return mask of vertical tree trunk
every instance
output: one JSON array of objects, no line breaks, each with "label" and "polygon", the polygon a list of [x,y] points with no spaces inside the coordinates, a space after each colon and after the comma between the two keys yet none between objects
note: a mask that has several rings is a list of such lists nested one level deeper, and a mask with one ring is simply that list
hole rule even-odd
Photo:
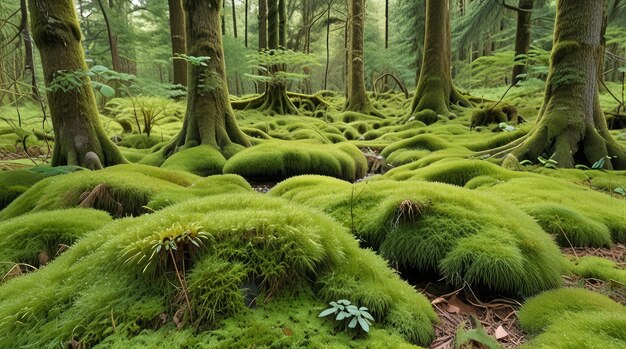
[{"label": "vertical tree trunk", "polygon": [[226,0],[223,0],[221,6],[222,4],[222,11],[220,12],[221,22],[221,26],[222,36],[225,36],[226,34],[226,28],[225,15],[223,11],[223,10],[226,6]]},{"label": "vertical tree trunk", "polygon": [[[523,55],[527,55],[529,51],[531,42],[531,21],[533,5],[533,0],[519,0],[517,15],[516,41],[515,42],[515,53],[516,57],[515,61],[523,62],[526,60],[517,58],[517,56]],[[526,63],[513,66],[512,77],[512,85],[517,84],[521,80],[518,76],[526,73]]]},{"label": "vertical tree trunk", "polygon": [[330,65],[330,38],[331,10],[334,0],[330,0],[328,4],[327,12],[326,35],[326,63],[324,77],[324,90],[328,89],[327,88],[328,82],[328,77]]},{"label": "vertical tree trunk", "polygon": [[550,67],[543,103],[538,119],[528,136],[501,148],[493,149],[494,156],[499,157],[511,153],[521,160],[526,159],[535,162],[540,155],[551,157],[559,167],[574,167],[577,163],[589,166],[602,159],[606,159],[605,169],[626,169],[626,150],[615,141],[609,133],[604,115],[600,106],[598,90],[598,66],[604,53],[602,32],[605,4],[604,0],[582,1],[558,0],[553,49],[551,54]]},{"label": "vertical tree trunk", "polygon": [[236,13],[235,0],[231,0],[232,11],[233,23],[233,30],[234,38],[236,38],[238,37],[237,28]]},{"label": "vertical tree trunk", "polygon": [[22,17],[21,22],[21,29],[20,27],[21,34],[24,44],[25,63],[24,67],[24,71],[30,71],[30,81],[32,94],[35,99],[40,99],[39,90],[37,86],[36,73],[32,41],[28,20],[28,9],[27,5],[26,0],[20,0],[20,9]]},{"label": "vertical tree trunk", "polygon": [[248,0],[245,0],[245,4],[244,25],[244,45],[247,49],[248,47]]},{"label": "vertical tree trunk", "polygon": [[189,51],[189,55],[197,57],[205,56],[211,58],[202,65],[188,64],[188,92],[186,113],[181,131],[170,144],[163,149],[164,159],[179,150],[200,145],[210,145],[216,147],[225,154],[231,154],[234,148],[242,146],[249,146],[249,142],[238,126],[230,103],[228,90],[220,25],[222,5],[222,0],[182,0],[186,18],[187,47]]},{"label": "vertical tree trunk", "polygon": [[389,46],[389,0],[385,0],[385,48],[387,49]]},{"label": "vertical tree trunk", "polygon": [[258,26],[259,28],[259,51],[266,49],[268,47],[267,36],[267,16],[268,12],[267,5],[267,0],[259,0]]},{"label": "vertical tree trunk", "polygon": [[[169,11],[170,29],[171,40],[173,57],[176,57],[177,55],[186,54],[186,48],[185,19],[183,10],[181,0],[168,0]],[[187,62],[182,59],[173,59],[173,84],[185,86],[187,85]]]},{"label": "vertical tree trunk", "polygon": [[[89,79],[85,78],[82,86],[66,92],[59,90],[47,92],[48,101],[55,135],[55,144],[52,160],[52,166],[69,165],[87,165],[84,158],[88,152],[95,152],[104,166],[114,165],[127,162],[114,144],[109,140],[101,126],[95,98]],[[81,44],[81,33],[73,2],[72,0],[29,0],[30,15],[34,40],[40,52],[46,86],[49,86],[60,71],[79,71],[87,69]]]},{"label": "vertical tree trunk", "polygon": [[465,107],[471,106],[468,100],[457,91],[452,82],[451,69],[451,46],[449,12],[449,0],[426,0],[426,25],[424,43],[424,52],[417,90],[411,106],[411,110],[406,119],[410,121],[416,119],[428,124],[432,124],[440,118],[454,118],[455,115],[450,108],[456,104]]},{"label": "vertical tree trunk", "polygon": [[350,25],[349,29],[348,52],[348,93],[344,110],[363,113],[378,116],[382,116],[372,105],[366,93],[364,65],[364,32],[365,10],[365,0],[350,0],[348,3],[348,13]]},{"label": "vertical tree trunk", "polygon": [[117,36],[113,32],[110,21],[108,16],[107,11],[102,2],[102,0],[98,0],[99,6],[102,12],[106,27],[110,49],[112,62],[112,69],[117,72],[122,72],[121,62],[117,42]]},{"label": "vertical tree trunk", "polygon": [[279,8],[278,3],[279,0],[267,0],[268,11],[267,14],[267,24],[268,38],[267,40],[268,48],[273,49],[278,49],[279,45],[280,31],[279,17],[278,8]]},{"label": "vertical tree trunk", "polygon": [[278,38],[279,47],[286,48],[286,34],[287,24],[286,7],[285,0],[278,0],[278,7],[279,29],[279,40]]}]

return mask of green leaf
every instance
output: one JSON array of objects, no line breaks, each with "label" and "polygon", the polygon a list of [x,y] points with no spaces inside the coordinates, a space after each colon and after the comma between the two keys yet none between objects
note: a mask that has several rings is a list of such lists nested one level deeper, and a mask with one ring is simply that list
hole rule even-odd
[{"label": "green leaf", "polygon": [[579,164],[575,165],[576,170],[577,169],[584,170],[589,170],[591,169],[587,166],[582,164]]},{"label": "green leaf", "polygon": [[321,312],[318,317],[325,317],[331,314],[333,314],[337,312],[337,309],[335,308],[330,308]]},{"label": "green leaf", "polygon": [[363,330],[366,332],[369,332],[369,325],[366,320],[360,317],[358,317],[358,322]]},{"label": "green leaf", "polygon": [[371,314],[370,313],[366,311],[362,311],[361,314],[363,317],[372,321],[375,321]]},{"label": "green leaf", "polygon": [[524,160],[520,162],[520,165],[524,166],[525,165],[533,165],[532,161],[528,160]]},{"label": "green leaf", "polygon": [[99,90],[102,95],[108,98],[114,97],[115,95],[115,90],[111,87],[103,83]]},{"label": "green leaf", "polygon": [[101,65],[95,65],[89,69],[92,72],[96,74],[100,74],[109,71],[109,68],[106,67]]},{"label": "green leaf", "polygon": [[604,157],[594,163],[592,166],[592,169],[600,169],[604,168],[606,161],[606,157]]},{"label": "green leaf", "polygon": [[339,300],[338,299],[337,303],[345,305],[350,305],[351,303],[350,301],[343,299]]},{"label": "green leaf", "polygon": [[338,321],[344,320],[344,319],[349,317],[351,316],[350,314],[343,311],[342,311],[338,313],[335,320]]},{"label": "green leaf", "polygon": [[357,307],[353,305],[350,305],[346,307],[346,310],[350,313],[354,315],[358,315],[359,313],[359,311]]},{"label": "green leaf", "polygon": [[624,188],[622,187],[618,187],[613,190],[614,192],[624,196],[626,196],[626,192]]},{"label": "green leaf", "polygon": [[352,319],[348,325],[348,327],[354,329],[356,326],[358,321],[358,317],[356,317],[352,318]]}]

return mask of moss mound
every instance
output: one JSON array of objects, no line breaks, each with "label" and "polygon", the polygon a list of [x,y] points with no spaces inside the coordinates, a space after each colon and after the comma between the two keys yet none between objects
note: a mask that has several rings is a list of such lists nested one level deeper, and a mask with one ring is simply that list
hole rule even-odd
[{"label": "moss mound", "polygon": [[520,310],[519,319],[521,327],[527,332],[539,335],[523,347],[525,348],[622,348],[626,346],[626,308],[603,295],[583,289],[566,288],[545,292],[527,301]]},{"label": "moss mound", "polygon": [[[315,342],[333,346],[349,346],[352,341],[348,335],[333,336],[333,325],[317,316],[328,301],[346,298],[357,304],[368,307],[375,318],[374,330],[368,337],[353,341],[360,347],[386,340],[428,344],[434,335],[432,326],[437,318],[428,301],[389,269],[385,261],[370,251],[360,249],[357,242],[345,229],[327,217],[283,200],[252,194],[228,194],[184,202],[147,216],[118,220],[83,238],[44,269],[12,280],[0,286],[0,347],[20,347],[35,344],[43,348],[59,347],[72,340],[86,347],[101,343],[102,347],[137,347],[145,343],[193,343],[198,329],[202,329],[202,341],[228,347],[250,344],[260,347],[273,345],[277,335],[285,345],[300,347]],[[273,328],[275,324],[291,329],[294,335],[283,337]],[[159,340],[171,332],[171,339]],[[177,322],[183,330],[173,330]]]},{"label": "moss mound", "polygon": [[189,172],[201,176],[206,176],[218,174],[221,174],[226,160],[219,150],[212,146],[208,145],[202,145],[182,150],[169,157],[161,166],[163,168]]},{"label": "moss mound", "polygon": [[558,244],[564,247],[609,247],[612,243],[611,234],[607,226],[599,222],[589,219],[578,212],[559,205],[549,204],[544,205],[537,205],[529,209],[528,214],[535,218],[545,231],[555,236]]},{"label": "moss mound", "polygon": [[[546,205],[553,207],[558,206],[556,214],[560,216],[562,221],[567,224],[569,234],[577,239],[576,246],[587,242],[594,246],[606,244],[605,233],[603,226],[607,227],[611,234],[612,242],[626,243],[626,201],[612,197],[608,194],[596,191],[590,188],[568,182],[564,180],[536,175],[516,178],[491,186],[479,187],[480,191],[494,195],[513,203],[524,211],[539,216]],[[579,227],[574,226],[581,223]],[[552,175],[557,175],[557,171]],[[558,225],[555,230],[559,230]]]},{"label": "moss mound", "polygon": [[381,180],[359,183],[355,185],[327,177],[315,176],[300,176],[280,183],[270,191],[270,195],[279,196],[314,207],[322,208],[352,230],[366,245],[374,248],[383,256],[392,262],[416,272],[436,273],[452,285],[459,286],[466,282],[474,288],[484,288],[497,293],[530,295],[560,285],[560,253],[553,241],[530,217],[506,202],[496,200],[473,191],[449,185],[415,181],[409,186],[405,183]]},{"label": "moss mound", "polygon": [[76,207],[94,208],[106,211],[116,217],[141,214],[194,197],[212,195],[227,192],[238,192],[251,191],[250,186],[240,177],[234,175],[209,177],[205,179],[185,172],[162,169],[143,165],[132,164],[114,166],[98,171],[82,171],[72,174],[40,181],[0,212],[0,220],[11,218],[30,212],[44,211]]},{"label": "moss mound", "polygon": [[573,273],[582,277],[589,278],[595,278],[607,281],[616,281],[626,286],[626,270],[622,269],[613,261],[604,258],[593,256],[585,256],[574,262]]},{"label": "moss mound", "polygon": [[67,210],[52,211],[29,214],[3,221],[0,225],[0,275],[4,275],[13,267],[13,263],[24,263],[34,267],[38,267],[54,257],[64,246],[70,246],[78,239],[87,233],[99,229],[113,219],[105,212],[89,209],[76,208]]},{"label": "moss mound", "polygon": [[45,178],[58,175],[71,173],[83,169],[75,166],[62,166],[58,167],[40,166],[35,168],[6,171],[0,171],[0,210],[7,206],[20,195],[37,182]]},{"label": "moss mound", "polygon": [[364,177],[367,171],[367,162],[361,151],[356,147],[347,143],[337,144],[315,144],[299,142],[285,142],[272,141],[255,146],[242,151],[229,159],[224,167],[224,173],[238,174],[248,179],[257,181],[278,180],[302,174],[317,174],[326,175],[350,181]]}]

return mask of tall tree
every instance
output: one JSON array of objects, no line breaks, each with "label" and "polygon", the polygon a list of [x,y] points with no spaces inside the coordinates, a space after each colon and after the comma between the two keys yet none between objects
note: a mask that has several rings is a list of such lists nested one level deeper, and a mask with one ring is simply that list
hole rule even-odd
[{"label": "tall tree", "polygon": [[[87,165],[86,153],[93,152],[97,155],[104,166],[113,165],[126,162],[115,145],[108,138],[99,122],[99,116],[93,91],[89,83],[89,77],[84,77],[81,86],[68,91],[58,89],[46,92],[54,130],[55,144],[52,160],[52,166],[67,165]],[[73,2],[72,0],[29,0],[30,16],[34,40],[40,52],[46,86],[50,86],[60,71],[71,72],[83,71],[87,69],[81,44],[81,33]]]},{"label": "tall tree", "polygon": [[348,32],[348,93],[344,110],[358,112],[371,115],[382,116],[373,106],[366,93],[364,61],[364,35],[365,13],[365,0],[350,0],[348,3],[348,23],[349,27]]},{"label": "tall tree", "polygon": [[163,154],[166,158],[179,150],[199,145],[210,145],[229,155],[237,147],[250,145],[248,139],[238,127],[230,102],[229,98],[222,43],[222,37],[220,25],[223,0],[183,0],[183,6],[186,18],[187,47],[189,55],[195,57],[211,57],[200,64],[188,64],[188,83],[187,106],[182,129],[170,144],[163,149]]},{"label": "tall tree", "polygon": [[407,120],[412,120],[416,119],[429,124],[436,122],[440,117],[449,118],[456,117],[452,110],[456,106],[470,107],[470,103],[453,85],[451,73],[451,47],[449,9],[449,0],[426,0],[426,25],[424,43],[424,52],[418,85]]},{"label": "tall tree", "polygon": [[[107,10],[103,4],[102,0],[97,0],[100,9],[101,9],[107,32],[107,34],[111,56],[112,66],[113,70],[118,72],[122,72],[121,61],[118,48],[118,37],[113,33],[113,29],[108,15]],[[110,0],[109,5],[112,9],[113,4]]]},{"label": "tall tree", "polygon": [[266,49],[268,47],[267,44],[267,0],[259,0],[258,16],[259,38],[259,51]]},{"label": "tall tree", "polygon": [[536,123],[527,136],[500,148],[490,151],[498,158],[510,153],[521,159],[535,161],[540,156],[548,156],[557,162],[559,167],[573,167],[577,164],[591,165],[603,159],[605,168],[610,169],[626,169],[626,150],[613,139],[608,130],[604,114],[600,106],[598,90],[599,70],[603,53],[603,28],[605,5],[605,0],[579,1],[557,0],[557,13],[549,73],[543,103]]},{"label": "tall tree", "polygon": [[29,71],[30,75],[30,82],[32,94],[35,99],[39,99],[40,97],[37,82],[35,64],[32,41],[30,31],[28,20],[28,8],[26,0],[20,0],[21,21],[20,28],[23,44],[24,42],[24,72]]},{"label": "tall tree", "polygon": [[[182,54],[186,54],[186,48],[185,19],[183,10],[181,0],[168,0],[169,13],[170,31],[172,49],[172,53],[174,57]],[[182,59],[173,59],[173,83],[185,86],[187,85],[187,62]]]},{"label": "tall tree", "polygon": [[[533,0],[519,0],[518,8],[514,8],[517,13],[517,22],[515,46],[516,61],[520,61],[519,56],[527,55],[530,49],[531,41],[531,21],[533,5]],[[512,76],[512,85],[514,85],[521,80],[520,74],[521,75],[526,73],[526,64],[518,64],[513,67]]]}]

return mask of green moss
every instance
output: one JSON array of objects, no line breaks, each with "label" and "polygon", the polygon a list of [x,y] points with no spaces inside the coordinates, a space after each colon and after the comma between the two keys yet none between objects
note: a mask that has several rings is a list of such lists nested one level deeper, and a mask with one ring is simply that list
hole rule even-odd
[{"label": "green moss", "polygon": [[217,187],[207,191],[204,186],[196,187],[191,184],[199,182],[202,178],[185,172],[162,169],[148,166],[134,164],[113,166],[99,171],[83,171],[59,177],[51,178],[40,181],[0,212],[0,219],[6,219],[30,212],[44,211],[76,207],[82,202],[81,195],[94,191],[97,187],[100,194],[97,199],[86,206],[104,210],[116,216],[135,215],[150,212],[144,207],[156,208],[195,197],[229,191],[251,191],[250,186],[240,178],[233,180],[232,176],[223,177],[219,176],[211,179]]},{"label": "green moss", "polygon": [[623,348],[626,344],[626,308],[603,295],[583,289],[567,288],[545,292],[527,301],[519,311],[519,319],[520,325],[525,331],[539,335],[522,347],[528,348]]},{"label": "green moss", "polygon": [[219,150],[210,145],[202,145],[178,151],[168,158],[165,161],[161,166],[163,168],[189,172],[201,176],[207,176],[217,174],[221,174],[226,160]]},{"label": "green moss", "polygon": [[150,148],[163,141],[162,138],[154,135],[148,136],[144,134],[134,134],[130,135],[125,135],[119,145],[129,148],[140,149],[146,149]]},{"label": "green moss", "polygon": [[582,277],[589,278],[595,278],[607,281],[616,281],[626,286],[626,270],[622,269],[614,262],[604,258],[593,256],[584,256],[574,262],[573,273]]},{"label": "green moss", "polygon": [[555,236],[558,244],[564,247],[609,247],[612,243],[611,234],[607,226],[599,222],[590,219],[577,212],[562,206],[551,204],[537,205],[528,210],[528,214],[535,218],[545,231]]},{"label": "green moss", "polygon": [[58,175],[71,173],[83,169],[75,166],[62,166],[58,167],[41,166],[33,168],[8,171],[0,171],[0,211],[15,199],[33,185],[39,181],[45,178]]},{"label": "green moss", "polygon": [[235,173],[252,180],[273,180],[282,179],[301,174],[322,174],[353,181],[364,176],[367,170],[367,164],[365,158],[359,149],[349,144],[332,145],[297,142],[281,142],[275,141],[261,144],[245,150],[229,159],[224,167],[224,173]]},{"label": "green moss", "polygon": [[4,221],[0,224],[0,262],[0,275],[4,275],[11,267],[10,263],[25,263],[37,267],[41,265],[38,257],[41,252],[45,253],[45,258],[51,259],[56,255],[63,245],[71,246],[75,241],[87,233],[98,229],[113,220],[107,213],[90,209],[73,209],[29,214]]},{"label": "green moss", "polygon": [[560,285],[560,252],[549,236],[528,216],[508,203],[465,189],[449,185],[416,181],[412,183],[377,180],[355,184],[318,176],[300,176],[280,183],[270,191],[270,195],[279,196],[314,207],[320,208],[329,213],[351,229],[366,245],[372,247],[393,263],[411,269],[416,272],[437,273],[452,285],[459,286],[466,281],[474,288],[485,288],[494,292],[517,294],[531,294]]},{"label": "green moss", "polygon": [[[303,347],[379,347],[384,343],[397,343],[399,347],[409,347],[408,342],[428,345],[434,334],[432,326],[437,318],[427,299],[403,281],[374,252],[360,249],[356,240],[342,227],[328,217],[284,200],[253,194],[228,194],[181,203],[147,216],[121,219],[85,236],[44,269],[9,281],[0,287],[0,347],[18,347],[33,345],[43,348],[56,348],[73,339],[89,347],[99,344],[101,348],[135,348],[151,344],[208,347],[240,347],[280,345]],[[376,319],[373,329],[367,337],[353,341],[347,333],[334,334],[332,322],[317,317],[326,304],[340,296],[348,296],[356,304],[369,306]],[[175,239],[191,232],[203,232],[203,248]],[[183,300],[174,271],[178,270],[187,281],[190,305]],[[258,288],[257,307],[249,310],[243,300],[251,288]],[[166,241],[178,241],[178,250],[154,250],[154,245]],[[175,331],[172,316],[183,313],[183,328]],[[287,337],[283,331],[286,326],[294,333]],[[353,288],[347,289],[340,286],[347,281]],[[177,269],[170,262],[178,259]]]},{"label": "green moss", "polygon": [[[480,187],[478,190],[497,196],[513,203],[524,211],[529,213],[541,211],[544,205],[554,205],[561,207],[560,211],[567,210],[564,214],[574,224],[572,220],[585,224],[579,228],[570,228],[574,231],[586,232],[590,235],[584,239],[596,245],[604,243],[602,224],[609,229],[613,242],[626,242],[626,201],[598,192],[588,187],[574,184],[564,180],[526,173],[518,178],[513,178],[489,187]],[[559,171],[553,174],[558,175]]]}]

